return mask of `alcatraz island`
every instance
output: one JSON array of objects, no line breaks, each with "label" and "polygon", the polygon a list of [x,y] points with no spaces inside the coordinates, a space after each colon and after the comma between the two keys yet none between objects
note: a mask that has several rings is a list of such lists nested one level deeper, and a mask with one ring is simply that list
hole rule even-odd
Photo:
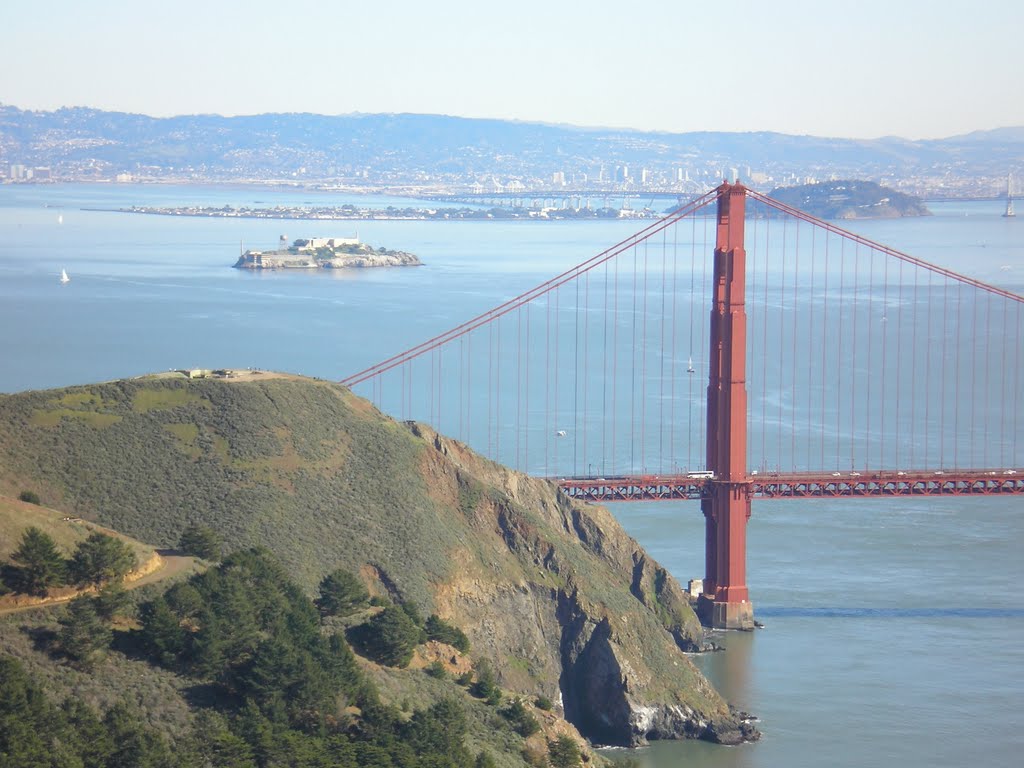
[{"label": "alcatraz island", "polygon": [[268,269],[326,269],[401,266],[417,266],[422,264],[418,257],[410,253],[374,247],[360,241],[358,237],[297,239],[289,246],[286,236],[282,235],[278,249],[268,251],[246,250],[235,263],[234,268],[259,270]]}]

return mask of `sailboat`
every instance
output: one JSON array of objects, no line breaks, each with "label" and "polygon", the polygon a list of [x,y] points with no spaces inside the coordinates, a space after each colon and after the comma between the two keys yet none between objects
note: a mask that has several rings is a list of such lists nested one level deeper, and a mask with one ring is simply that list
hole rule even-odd
[{"label": "sailboat", "polygon": [[1012,175],[1008,174],[1007,181],[1007,202],[1006,209],[1002,217],[1015,217],[1012,193]]},{"label": "sailboat", "polygon": [[690,357],[688,361],[688,365],[687,372],[690,373],[694,373],[695,369],[693,365],[692,357]]},{"label": "sailboat", "polygon": [[59,280],[61,284],[65,284],[70,282],[70,278],[67,273],[66,270],[62,268],[61,273],[60,280]]}]

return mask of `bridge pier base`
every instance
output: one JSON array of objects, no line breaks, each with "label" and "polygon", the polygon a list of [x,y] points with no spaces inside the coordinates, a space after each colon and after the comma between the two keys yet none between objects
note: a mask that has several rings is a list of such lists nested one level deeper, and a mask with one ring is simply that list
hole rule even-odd
[{"label": "bridge pier base", "polygon": [[750,631],[754,630],[756,626],[754,619],[752,602],[746,600],[735,602],[716,602],[713,597],[702,595],[698,598],[695,611],[699,619],[704,626],[715,629]]},{"label": "bridge pier base", "polygon": [[698,606],[698,615],[703,623],[713,628],[748,630],[754,629],[753,606],[749,599],[745,570],[746,542],[746,527],[751,513],[750,482],[711,481],[710,493],[702,500],[705,523],[706,570],[702,594]]}]

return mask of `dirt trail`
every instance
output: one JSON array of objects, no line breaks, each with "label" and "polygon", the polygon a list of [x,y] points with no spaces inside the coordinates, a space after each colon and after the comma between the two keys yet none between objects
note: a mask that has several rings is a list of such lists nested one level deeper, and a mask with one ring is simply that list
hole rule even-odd
[{"label": "dirt trail", "polygon": [[[129,590],[164,580],[196,569],[198,565],[196,558],[178,554],[168,550],[155,551],[152,559],[157,561],[154,568],[147,562],[140,570],[141,574],[138,578],[127,580],[123,586]],[[90,588],[84,590],[62,589],[59,594],[44,598],[34,598],[21,595],[0,597],[0,616],[65,603],[82,594],[93,594],[96,589]]]}]

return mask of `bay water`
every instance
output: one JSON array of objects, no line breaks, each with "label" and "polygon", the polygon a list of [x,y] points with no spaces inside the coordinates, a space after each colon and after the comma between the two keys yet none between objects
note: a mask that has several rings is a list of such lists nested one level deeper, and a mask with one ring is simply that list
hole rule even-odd
[{"label": "bay water", "polygon": [[[296,190],[221,186],[57,185],[0,185],[0,393],[63,386],[186,367],[227,367],[283,370],[336,380],[476,315],[601,251],[640,228],[630,221],[538,222],[291,221],[131,215],[93,209],[131,206],[407,205],[409,201]],[[759,716],[763,740],[733,749],[700,743],[663,743],[635,751],[611,751],[653,768],[681,765],[716,766],[1019,765],[1024,753],[1024,501],[1018,498],[755,502],[748,533],[748,582],[762,631],[717,635],[727,651],[693,659],[732,703]],[[932,203],[932,218],[850,223],[847,227],[900,250],[1020,293],[1024,290],[1024,219],[1003,219],[1000,203]],[[275,248],[279,237],[345,236],[356,232],[364,242],[417,253],[426,265],[420,268],[283,274],[230,269],[241,248]],[[703,571],[703,520],[695,503],[616,504],[610,509],[633,536],[683,583]],[[72,277],[66,286],[57,282],[62,268]]]}]

